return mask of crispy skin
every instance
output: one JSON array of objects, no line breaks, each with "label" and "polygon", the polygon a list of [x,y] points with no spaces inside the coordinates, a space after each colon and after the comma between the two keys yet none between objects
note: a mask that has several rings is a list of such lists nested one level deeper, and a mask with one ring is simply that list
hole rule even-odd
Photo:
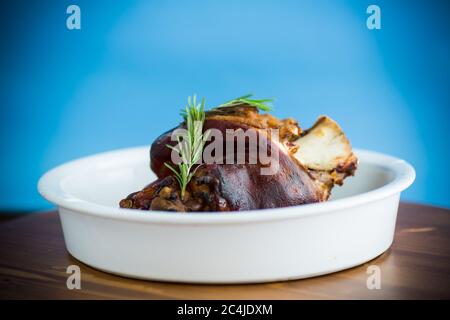
[{"label": "crispy skin", "polygon": [[[327,200],[334,184],[342,184],[343,179],[356,170],[357,160],[351,151],[350,145],[337,124],[329,118],[323,117],[309,130],[302,132],[294,119],[280,120],[270,115],[260,115],[255,108],[243,106],[235,108],[226,108],[208,112],[204,125],[204,131],[214,128],[221,131],[225,137],[226,129],[252,130],[256,132],[260,143],[265,143],[269,148],[269,154],[274,155],[273,151],[278,152],[279,168],[273,175],[261,175],[261,168],[268,166],[261,163],[258,159],[257,163],[227,164],[225,157],[221,163],[204,164],[199,167],[187,188],[185,197],[181,200],[178,184],[164,164],[171,161],[171,149],[167,148],[167,144],[176,145],[170,138],[174,128],[158,137],[152,145],[150,152],[150,166],[159,179],[140,191],[130,195],[119,203],[121,207],[133,208],[146,210],[187,211],[235,211],[282,207],[318,202]],[[321,130],[330,134],[317,140],[321,152],[330,145],[329,137],[334,138],[339,137],[338,144],[333,144],[340,159],[332,158],[322,165],[326,167],[314,166],[314,154],[308,154],[304,157],[298,156],[302,148],[316,150],[310,146],[316,139],[311,139],[312,135],[320,135]],[[280,143],[275,144],[271,143],[271,137],[262,129],[280,129]],[[251,155],[247,142],[245,146],[246,160]],[[223,142],[225,151],[226,140]]]}]

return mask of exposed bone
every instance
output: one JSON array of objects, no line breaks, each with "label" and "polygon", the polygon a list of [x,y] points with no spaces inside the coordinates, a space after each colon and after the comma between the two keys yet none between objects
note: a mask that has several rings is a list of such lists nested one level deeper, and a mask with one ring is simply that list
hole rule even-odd
[{"label": "exposed bone", "polygon": [[330,171],[344,166],[353,155],[350,143],[342,130],[336,122],[325,116],[321,116],[310,129],[306,130],[300,138],[293,142],[296,149],[294,155],[299,162],[304,166],[309,169],[320,171]]}]

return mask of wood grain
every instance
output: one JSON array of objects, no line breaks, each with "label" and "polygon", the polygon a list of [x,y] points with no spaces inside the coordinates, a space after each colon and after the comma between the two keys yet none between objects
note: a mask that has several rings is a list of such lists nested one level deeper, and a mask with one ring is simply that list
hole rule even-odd
[{"label": "wood grain", "polygon": [[[96,270],[78,261],[67,253],[57,212],[41,213],[6,222],[0,223],[0,298],[5,299],[418,299],[450,299],[450,210],[420,205],[401,203],[398,217],[396,234],[393,246],[381,256],[361,266],[329,275],[302,280],[250,285],[199,285],[168,283],[130,279],[112,275]],[[80,266],[82,277],[80,290],[69,290],[66,286],[67,275],[66,267],[74,264]],[[381,270],[381,290],[367,290],[367,269],[368,265],[378,265]]]}]

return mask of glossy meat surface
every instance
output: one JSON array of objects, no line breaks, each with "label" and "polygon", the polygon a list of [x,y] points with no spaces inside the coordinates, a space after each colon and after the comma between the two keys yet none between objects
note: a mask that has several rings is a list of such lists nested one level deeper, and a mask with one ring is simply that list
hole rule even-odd
[{"label": "glossy meat surface", "polygon": [[[150,166],[159,179],[140,191],[130,195],[119,203],[121,207],[147,210],[184,211],[235,211],[282,207],[318,202],[327,200],[334,184],[341,184],[345,177],[354,173],[358,161],[351,151],[348,141],[335,123],[327,118],[322,118],[310,129],[311,135],[307,131],[303,133],[293,119],[279,120],[271,116],[260,115],[254,108],[243,108],[209,113],[204,124],[204,130],[215,129],[221,132],[226,138],[222,141],[224,149],[231,138],[225,135],[227,129],[241,129],[246,132],[253,131],[258,138],[258,146],[267,144],[269,157],[276,155],[277,169],[270,175],[261,174],[261,168],[271,166],[257,158],[256,163],[249,161],[253,153],[247,142],[245,144],[245,164],[227,164],[226,153],[214,163],[200,165],[188,186],[185,197],[181,199],[178,185],[171,172],[163,163],[171,161],[171,150],[166,144],[176,145],[171,139],[173,129],[163,134],[153,142],[150,152]],[[279,129],[280,137],[277,143],[272,142],[272,136],[264,129]],[[323,155],[332,145],[336,157],[331,154],[328,160]],[[313,164],[324,158],[327,163],[324,169],[317,165],[312,168]],[[302,147],[309,152],[302,157]],[[316,152],[321,159],[313,159]],[[321,135],[322,131],[328,135]]]}]

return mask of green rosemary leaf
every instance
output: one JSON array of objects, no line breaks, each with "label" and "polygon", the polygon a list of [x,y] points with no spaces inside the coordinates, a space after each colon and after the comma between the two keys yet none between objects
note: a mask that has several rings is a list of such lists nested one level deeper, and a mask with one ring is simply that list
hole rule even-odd
[{"label": "green rosemary leaf", "polygon": [[272,110],[272,105],[273,99],[268,98],[264,99],[249,99],[254,95],[252,94],[248,94],[231,100],[225,103],[220,105],[215,108],[220,108],[224,107],[235,106],[241,104],[246,104],[257,108],[264,111],[268,112]]},{"label": "green rosemary leaf", "polygon": [[181,197],[184,198],[186,188],[193,176],[197,168],[194,168],[201,158],[206,138],[205,134],[203,132],[203,125],[205,118],[204,105],[205,107],[205,99],[203,98],[200,103],[197,103],[197,98],[195,94],[193,97],[188,96],[188,104],[180,113],[183,117],[186,124],[186,134],[180,133],[177,137],[177,143],[178,141],[177,147],[166,145],[171,149],[179,153],[182,161],[178,166],[178,170],[168,163],[164,163],[174,174],[180,185],[181,193]]}]

